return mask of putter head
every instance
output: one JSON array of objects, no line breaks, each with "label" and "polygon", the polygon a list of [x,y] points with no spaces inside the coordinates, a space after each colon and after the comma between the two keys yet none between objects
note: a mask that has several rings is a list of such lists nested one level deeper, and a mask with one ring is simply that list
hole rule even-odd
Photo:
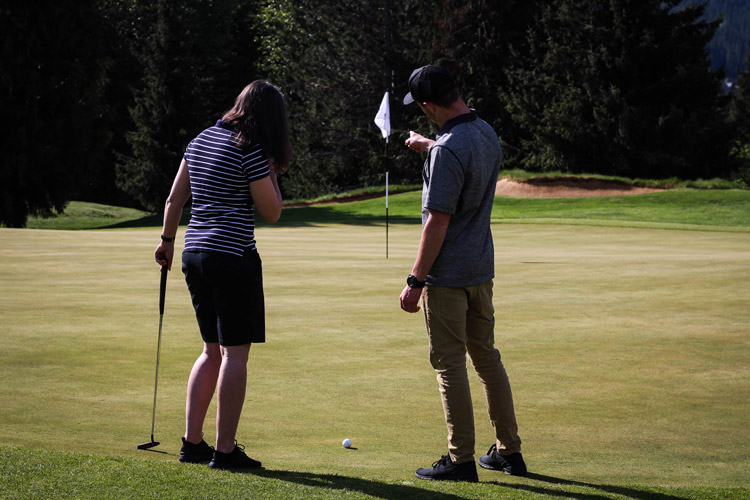
[{"label": "putter head", "polygon": [[161,443],[156,441],[155,441],[152,441],[144,443],[138,445],[137,448],[142,450],[146,450],[159,445]]}]

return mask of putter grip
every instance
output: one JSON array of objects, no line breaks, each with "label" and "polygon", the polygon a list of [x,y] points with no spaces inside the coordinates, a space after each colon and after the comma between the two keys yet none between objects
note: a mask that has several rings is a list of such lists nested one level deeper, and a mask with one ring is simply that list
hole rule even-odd
[{"label": "putter grip", "polygon": [[168,269],[167,265],[163,265],[161,269],[160,290],[159,309],[160,315],[163,315],[164,311],[165,298],[167,277],[168,273]]}]

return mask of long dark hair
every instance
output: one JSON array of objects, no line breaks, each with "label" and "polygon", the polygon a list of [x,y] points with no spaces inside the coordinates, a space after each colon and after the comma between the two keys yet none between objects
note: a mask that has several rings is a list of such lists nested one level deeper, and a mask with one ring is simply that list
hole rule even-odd
[{"label": "long dark hair", "polygon": [[240,148],[256,143],[263,147],[268,156],[274,170],[279,173],[285,172],[289,166],[291,151],[286,108],[283,97],[278,88],[264,80],[256,80],[245,87],[236,99],[233,108],[224,114],[221,120],[232,125],[237,133],[237,141]]}]

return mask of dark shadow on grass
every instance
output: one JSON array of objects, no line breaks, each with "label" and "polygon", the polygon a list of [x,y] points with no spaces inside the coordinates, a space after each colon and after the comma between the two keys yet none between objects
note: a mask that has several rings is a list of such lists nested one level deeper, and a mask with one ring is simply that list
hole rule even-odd
[{"label": "dark shadow on grass", "polygon": [[[280,220],[274,225],[280,227],[305,227],[323,224],[339,224],[365,226],[383,225],[387,222],[385,213],[376,216],[347,211],[332,205],[316,206],[294,208],[285,208]],[[153,214],[144,217],[97,228],[97,229],[156,228],[162,228],[163,214]],[[388,220],[389,224],[421,224],[421,219],[418,217],[398,215],[389,215]],[[190,219],[190,212],[187,208],[183,213],[180,223],[181,226],[186,226]],[[267,224],[256,218],[256,226],[261,227]]]},{"label": "dark shadow on grass", "polygon": [[[509,488],[539,494],[547,495],[551,497],[567,498],[589,500],[605,500],[611,498],[603,494],[616,494],[634,500],[689,500],[685,497],[642,489],[637,489],[620,486],[596,484],[564,479],[534,473],[530,473],[525,477],[532,480],[556,485],[588,488],[595,491],[591,493],[583,493],[579,491],[567,491],[529,484],[503,483],[494,481],[490,483]],[[602,491],[601,495],[596,490]]]},{"label": "dark shadow on grass", "polygon": [[[263,469],[252,471],[254,475],[298,484],[310,487],[316,487],[346,491],[355,491],[386,500],[443,500],[468,498],[455,493],[445,493],[406,484],[395,484],[345,476]],[[684,497],[659,492],[648,489],[639,489],[613,485],[603,485],[570,480],[532,473],[525,478],[508,478],[508,482],[483,482],[478,484],[490,485],[547,496],[554,498],[592,500],[608,500],[613,493],[632,500],[689,500]],[[559,486],[566,486],[591,489],[591,493],[560,489]],[[535,483],[547,483],[556,487]]]},{"label": "dark shadow on grass", "polygon": [[[304,214],[294,214],[288,217],[284,214],[281,219],[276,225],[282,227],[305,227],[323,224],[337,224],[361,226],[369,226],[386,225],[386,215],[379,216],[352,214],[337,212],[333,212],[328,216],[322,218],[318,212],[314,217],[307,218]],[[407,216],[395,216],[391,215],[388,219],[388,223],[392,225],[401,224],[421,224],[421,219]]]},{"label": "dark shadow on grass", "polygon": [[151,453],[162,454],[168,455],[170,454],[166,451],[159,450],[151,448],[147,449],[140,450],[143,451]]},{"label": "dark shadow on grass", "polygon": [[345,476],[284,471],[266,469],[254,471],[253,474],[262,477],[299,484],[304,486],[325,488],[333,490],[354,491],[386,500],[459,500],[467,498],[453,493],[444,493],[428,490],[405,484],[394,484]]},{"label": "dark shadow on grass", "polygon": [[[122,222],[99,228],[100,229],[113,229],[136,228],[145,228],[150,227],[161,228],[163,223],[163,214],[152,214],[141,218]],[[187,225],[190,219],[190,209],[184,209],[181,219],[180,225]]]},{"label": "dark shadow on grass", "polygon": [[[312,226],[320,224],[338,224],[364,226],[384,225],[386,221],[385,208],[382,214],[376,215],[347,210],[344,205],[321,205],[289,209],[285,208],[280,219],[275,226],[284,227],[299,227]],[[390,214],[387,219],[390,224],[421,224],[421,217]],[[262,221],[257,225],[262,226]]]}]

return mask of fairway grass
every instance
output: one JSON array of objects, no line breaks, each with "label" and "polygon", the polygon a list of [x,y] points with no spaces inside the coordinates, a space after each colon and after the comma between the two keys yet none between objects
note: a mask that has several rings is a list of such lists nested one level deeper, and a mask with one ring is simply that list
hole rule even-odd
[{"label": "fairway grass", "polygon": [[[557,224],[713,231],[750,232],[750,191],[735,189],[716,190],[680,188],[651,194],[581,198],[514,198],[496,196],[492,216],[494,223]],[[28,229],[94,229],[148,227],[161,227],[162,217],[135,210],[81,202],[71,202],[62,215],[50,219],[29,218]],[[354,225],[369,225],[386,223],[385,199],[381,197],[354,202],[342,203],[331,202],[285,210],[279,225],[286,227],[336,223]],[[420,221],[421,192],[417,190],[389,196],[389,222],[416,224]],[[182,220],[185,225],[190,215],[186,213]]]},{"label": "fairway grass", "polygon": [[0,446],[0,498],[7,500],[46,498],[79,500],[120,498],[131,500],[147,499],[162,500],[210,500],[234,498],[300,500],[314,499],[387,500],[468,500],[512,499],[539,500],[553,498],[569,498],[595,500],[740,500],[748,497],[748,489],[711,487],[656,487],[584,483],[534,474],[524,478],[502,479],[478,484],[434,482],[413,480],[374,480],[348,476],[277,470],[263,470],[245,474],[211,470],[205,466],[174,463],[159,463],[145,459],[97,456],[89,454],[33,450]]},{"label": "fairway grass", "polygon": [[[385,260],[385,228],[380,224],[265,227],[257,229],[266,289],[268,342],[251,348],[248,393],[237,439],[268,469],[258,475],[233,475],[175,463],[184,426],[184,394],[187,375],[201,345],[184,280],[177,264],[169,276],[164,322],[155,438],[163,443],[153,452],[138,451],[136,445],[149,439],[158,318],[159,267],[151,260],[159,229],[79,231],[0,230],[0,419],[2,431],[0,498],[25,498],[28,492],[59,492],[59,498],[81,498],[131,496],[141,483],[157,489],[132,498],[198,498],[204,484],[221,499],[240,488],[258,489],[260,498],[663,498],[748,498],[750,437],[750,233],[513,223],[495,224],[497,341],[511,379],[525,455],[532,477],[518,478],[480,469],[480,485],[436,485],[413,481],[413,471],[446,453],[446,433],[434,373],[428,362],[423,317],[400,312],[397,300],[419,245],[419,225],[391,225],[389,258]],[[478,454],[483,454],[493,441],[477,379],[472,373]],[[215,438],[212,405],[205,431],[209,443]],[[340,447],[343,438],[352,438],[354,450]],[[72,486],[81,481],[80,497]]]}]

